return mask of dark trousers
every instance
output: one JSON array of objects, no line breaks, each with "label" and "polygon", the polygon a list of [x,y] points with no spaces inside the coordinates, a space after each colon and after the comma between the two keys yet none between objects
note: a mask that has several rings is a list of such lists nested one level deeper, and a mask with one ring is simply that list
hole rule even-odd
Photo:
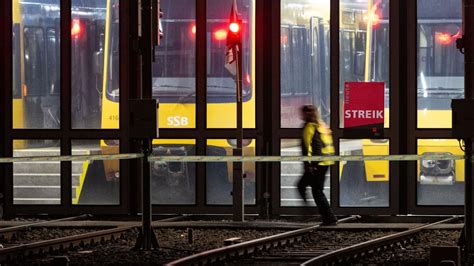
[{"label": "dark trousers", "polygon": [[302,198],[306,201],[305,195],[306,187],[309,186],[312,188],[313,197],[317,206],[322,217],[323,222],[329,223],[334,222],[337,220],[334,214],[324,193],[323,193],[325,178],[325,174],[329,167],[325,166],[318,165],[317,167],[313,167],[312,170],[306,170],[301,178],[298,183],[298,190]]}]

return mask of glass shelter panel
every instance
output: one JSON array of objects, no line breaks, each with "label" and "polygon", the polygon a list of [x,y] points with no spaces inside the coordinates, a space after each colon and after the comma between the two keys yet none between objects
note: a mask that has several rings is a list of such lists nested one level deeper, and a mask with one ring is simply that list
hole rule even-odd
[{"label": "glass shelter panel", "polygon": [[[231,55],[227,56],[228,50],[226,45],[229,16],[233,0],[207,0],[207,30],[206,34],[207,42],[207,128],[236,128],[236,62],[232,63],[233,59]],[[254,73],[255,59],[255,40],[254,36],[255,28],[255,0],[237,0],[237,8],[242,20],[242,27],[241,31],[242,37],[242,76],[243,127],[248,128],[255,128],[255,77]]]},{"label": "glass shelter panel", "polygon": [[119,49],[119,9],[118,0],[105,0],[91,1],[73,0],[71,7],[71,106],[71,118],[72,128],[90,129],[107,128],[119,128],[119,123]]},{"label": "glass shelter panel", "polygon": [[[120,202],[120,160],[88,160],[86,161],[72,161],[72,204],[97,205],[118,205]],[[71,140],[72,151],[71,155],[104,155],[119,154],[119,140]]]},{"label": "glass shelter panel", "polygon": [[340,0],[340,74],[339,103],[340,117],[340,127],[344,127],[343,111],[344,105],[344,82],[385,82],[385,97],[384,104],[385,108],[384,127],[389,128],[389,91],[390,86],[389,79],[389,56],[390,52],[389,41],[389,0],[363,0],[359,1],[345,0]]},{"label": "glass shelter panel", "polygon": [[[57,205],[61,204],[60,194],[61,196],[61,166],[59,161],[29,161],[25,162],[17,162],[13,163],[13,204],[26,204]],[[60,140],[41,140],[37,139],[33,140],[13,140],[13,157],[19,157],[42,156],[60,156]]]},{"label": "glass shelter panel", "polygon": [[12,102],[13,106],[13,128],[24,129],[55,129],[60,128],[60,73],[59,69],[60,47],[60,25],[59,15],[60,9],[59,0],[43,0],[27,1],[12,1],[13,9],[13,15],[12,28],[13,32],[12,39],[13,48],[12,53],[12,67],[13,73],[12,78],[13,86],[12,90],[13,96]]},{"label": "glass shelter panel", "polygon": [[[207,204],[214,205],[228,205],[232,204],[232,196],[233,166],[233,162],[208,162],[206,165],[206,196]],[[256,174],[255,162],[244,162],[242,166],[243,167],[244,185],[244,196],[245,204],[251,205],[256,203],[255,194],[255,184]],[[233,154],[233,150],[237,145],[236,139],[209,139],[207,142],[207,148],[206,155],[211,156],[230,156]],[[256,141],[253,139],[243,139],[243,150],[242,152],[244,156],[255,156]]]},{"label": "glass shelter panel", "polygon": [[[389,161],[344,161],[340,163],[339,174],[340,178],[339,182],[340,190],[340,207],[389,207]],[[389,155],[389,139],[340,139],[340,155]]]},{"label": "glass shelter panel", "polygon": [[[152,193],[152,204],[175,204],[188,205],[196,203],[196,163],[192,162],[150,162],[151,171]],[[190,156],[196,154],[195,143],[195,139],[158,139],[153,141],[153,147],[152,156],[164,156],[168,155],[175,156]]]},{"label": "glass shelter panel", "polygon": [[[419,160],[417,163],[417,205],[463,205],[464,201],[465,177],[464,160]],[[441,155],[465,155],[461,149],[457,139],[418,139],[418,155],[424,155],[434,154]]]},{"label": "glass shelter panel", "polygon": [[[304,169],[303,162],[299,161],[286,161],[280,163],[281,170],[280,173],[280,192],[281,206],[307,206],[298,192],[297,184],[303,175]],[[301,141],[298,139],[285,139],[281,140],[281,147],[280,156],[302,156],[301,145]],[[323,191],[329,201],[330,199],[330,171],[327,171]],[[306,199],[310,206],[315,206],[314,200],[311,191],[311,187],[306,187]]]},{"label": "glass shelter panel", "polygon": [[302,105],[312,104],[318,108],[323,120],[328,124],[330,119],[330,71],[329,67],[330,41],[329,25],[330,9],[330,0],[281,0],[280,56],[281,64],[280,70],[281,98],[281,128],[296,128],[301,126],[303,122],[299,115],[299,110]]},{"label": "glass shelter panel", "polygon": [[196,122],[196,35],[196,1],[188,0],[160,0],[160,7],[164,16],[160,19],[163,31],[163,37],[160,45],[155,47],[155,60],[152,65],[153,77],[153,86],[152,93],[154,98],[160,100],[160,109],[159,114],[160,128],[196,128]]},{"label": "glass shelter panel", "polygon": [[451,105],[451,99],[464,98],[464,56],[456,49],[456,39],[462,37],[461,27],[462,27],[462,0],[417,0],[418,29],[417,40],[417,59],[418,67],[417,90],[417,122],[418,128],[452,128]]}]

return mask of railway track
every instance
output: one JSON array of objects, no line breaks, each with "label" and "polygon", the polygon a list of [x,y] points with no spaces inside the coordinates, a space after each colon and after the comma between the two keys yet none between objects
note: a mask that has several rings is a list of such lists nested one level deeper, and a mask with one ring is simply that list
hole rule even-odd
[{"label": "railway track", "polygon": [[458,220],[458,217],[452,217],[433,223],[420,226],[400,232],[381,237],[357,244],[327,252],[309,260],[305,261],[302,265],[326,265],[350,263],[352,261],[356,261],[360,258],[366,256],[371,255],[407,242],[412,241],[416,234],[423,230],[439,224],[452,222]]},{"label": "railway track", "polygon": [[28,230],[33,227],[44,226],[42,225],[52,224],[57,222],[74,221],[78,220],[87,219],[91,217],[91,215],[86,214],[78,216],[70,217],[59,219],[45,221],[30,223],[20,225],[12,226],[4,228],[0,228],[0,240],[11,239],[11,238],[16,236],[18,233],[23,231]]},{"label": "railway track", "polygon": [[[330,265],[337,264],[346,265],[363,257],[392,248],[412,240],[418,232],[428,228],[439,224],[452,222],[458,219],[458,217],[453,217],[439,221],[419,226],[400,232],[380,232],[375,236],[370,236],[358,243],[341,243],[334,239],[331,245],[320,245],[316,239],[309,243],[307,242],[301,243],[302,240],[311,236],[311,234],[318,232],[319,225],[292,231],[268,237],[253,240],[207,251],[196,254],[169,263],[166,265],[182,265],[199,264],[220,263],[224,262],[230,265],[242,263],[250,263],[270,265],[273,262],[283,262],[288,265]],[[350,217],[345,219],[341,219],[341,223],[356,219],[356,217]]]},{"label": "railway track", "polygon": [[[58,251],[64,251],[78,246],[91,245],[120,238],[126,232],[141,225],[142,224],[138,222],[134,224],[123,226],[118,226],[114,228],[84,233],[63,237],[48,240],[36,241],[30,243],[10,245],[4,248],[0,248],[0,263],[13,261],[17,258],[23,258],[35,255],[39,255],[46,254]],[[30,224],[11,227],[2,229],[5,234],[13,234],[20,230],[24,230],[33,226],[43,225],[47,223],[59,222],[67,220],[76,219],[83,216],[62,219]],[[152,226],[158,224],[161,222],[170,222],[182,219],[184,216],[179,216],[152,222]]]},{"label": "railway track", "polygon": [[[301,240],[305,235],[321,226],[317,225],[308,227],[307,228],[299,229],[271,236],[223,247],[206,251],[173,261],[166,265],[180,265],[201,264],[214,263],[239,256],[251,254],[257,251],[266,250],[270,249],[272,247],[276,247],[291,244]],[[360,216],[352,216],[350,217],[339,220],[340,223],[356,220]]]}]

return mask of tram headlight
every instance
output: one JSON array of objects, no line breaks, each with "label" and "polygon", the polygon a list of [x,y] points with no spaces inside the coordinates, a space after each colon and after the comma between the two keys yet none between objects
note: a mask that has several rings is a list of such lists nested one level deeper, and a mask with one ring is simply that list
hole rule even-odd
[{"label": "tram headlight", "polygon": [[[433,160],[429,159],[427,160],[421,160],[420,163],[421,169],[420,169],[422,174],[433,176],[451,176],[454,171],[454,167],[455,165],[454,160]],[[440,154],[451,155],[451,153],[431,153],[427,152],[429,153],[423,153],[427,155],[432,154]]]},{"label": "tram headlight", "polygon": [[436,160],[421,160],[422,167],[426,169],[432,168],[436,166]]},{"label": "tram headlight", "polygon": [[[152,163],[152,173],[154,177],[159,179],[164,180],[165,184],[172,186],[177,186],[186,183],[186,178],[188,177],[187,164],[184,162],[163,162],[157,161]],[[152,154],[155,156],[186,156],[187,152],[186,148],[182,146],[161,146],[161,145],[153,148]]]},{"label": "tram headlight", "polygon": [[[228,144],[234,148],[238,147],[237,146],[237,139],[227,139]],[[250,145],[252,140],[250,139],[243,139],[242,142],[242,147],[245,147]]]}]

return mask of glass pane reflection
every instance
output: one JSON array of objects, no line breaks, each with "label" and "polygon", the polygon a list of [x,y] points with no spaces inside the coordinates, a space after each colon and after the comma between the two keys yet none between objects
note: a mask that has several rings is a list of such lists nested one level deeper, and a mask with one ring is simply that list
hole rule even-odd
[{"label": "glass pane reflection", "polygon": [[[232,204],[232,194],[233,166],[233,162],[218,162],[216,163],[206,163],[206,188],[207,204],[226,205]],[[255,204],[255,162],[243,162],[244,188],[244,194],[245,204]],[[207,150],[206,155],[211,156],[228,156],[232,155],[233,149],[236,145],[236,139],[213,139],[207,141]],[[253,139],[243,139],[243,156],[255,156],[256,141]]]},{"label": "glass pane reflection", "polygon": [[[464,184],[465,175],[464,160],[419,160],[417,163],[417,201],[418,205],[464,205],[465,188]],[[454,139],[418,139],[418,155],[427,154],[464,155],[464,153],[459,146],[458,140]]]},{"label": "glass pane reflection", "polygon": [[[339,173],[340,177],[340,207],[389,207],[389,161],[348,161],[340,163]],[[388,155],[390,144],[388,139],[340,139],[340,155]]]},{"label": "glass pane reflection", "polygon": [[[280,182],[281,186],[280,190],[281,200],[281,206],[306,206],[298,191],[297,184],[303,174],[304,170],[303,162],[281,162]],[[300,140],[298,139],[283,139],[281,142],[281,148],[280,152],[281,156],[301,156],[302,154]],[[330,171],[327,170],[323,193],[330,202]],[[315,206],[314,200],[312,194],[310,186],[306,187],[306,197],[310,205],[311,206]]]}]

